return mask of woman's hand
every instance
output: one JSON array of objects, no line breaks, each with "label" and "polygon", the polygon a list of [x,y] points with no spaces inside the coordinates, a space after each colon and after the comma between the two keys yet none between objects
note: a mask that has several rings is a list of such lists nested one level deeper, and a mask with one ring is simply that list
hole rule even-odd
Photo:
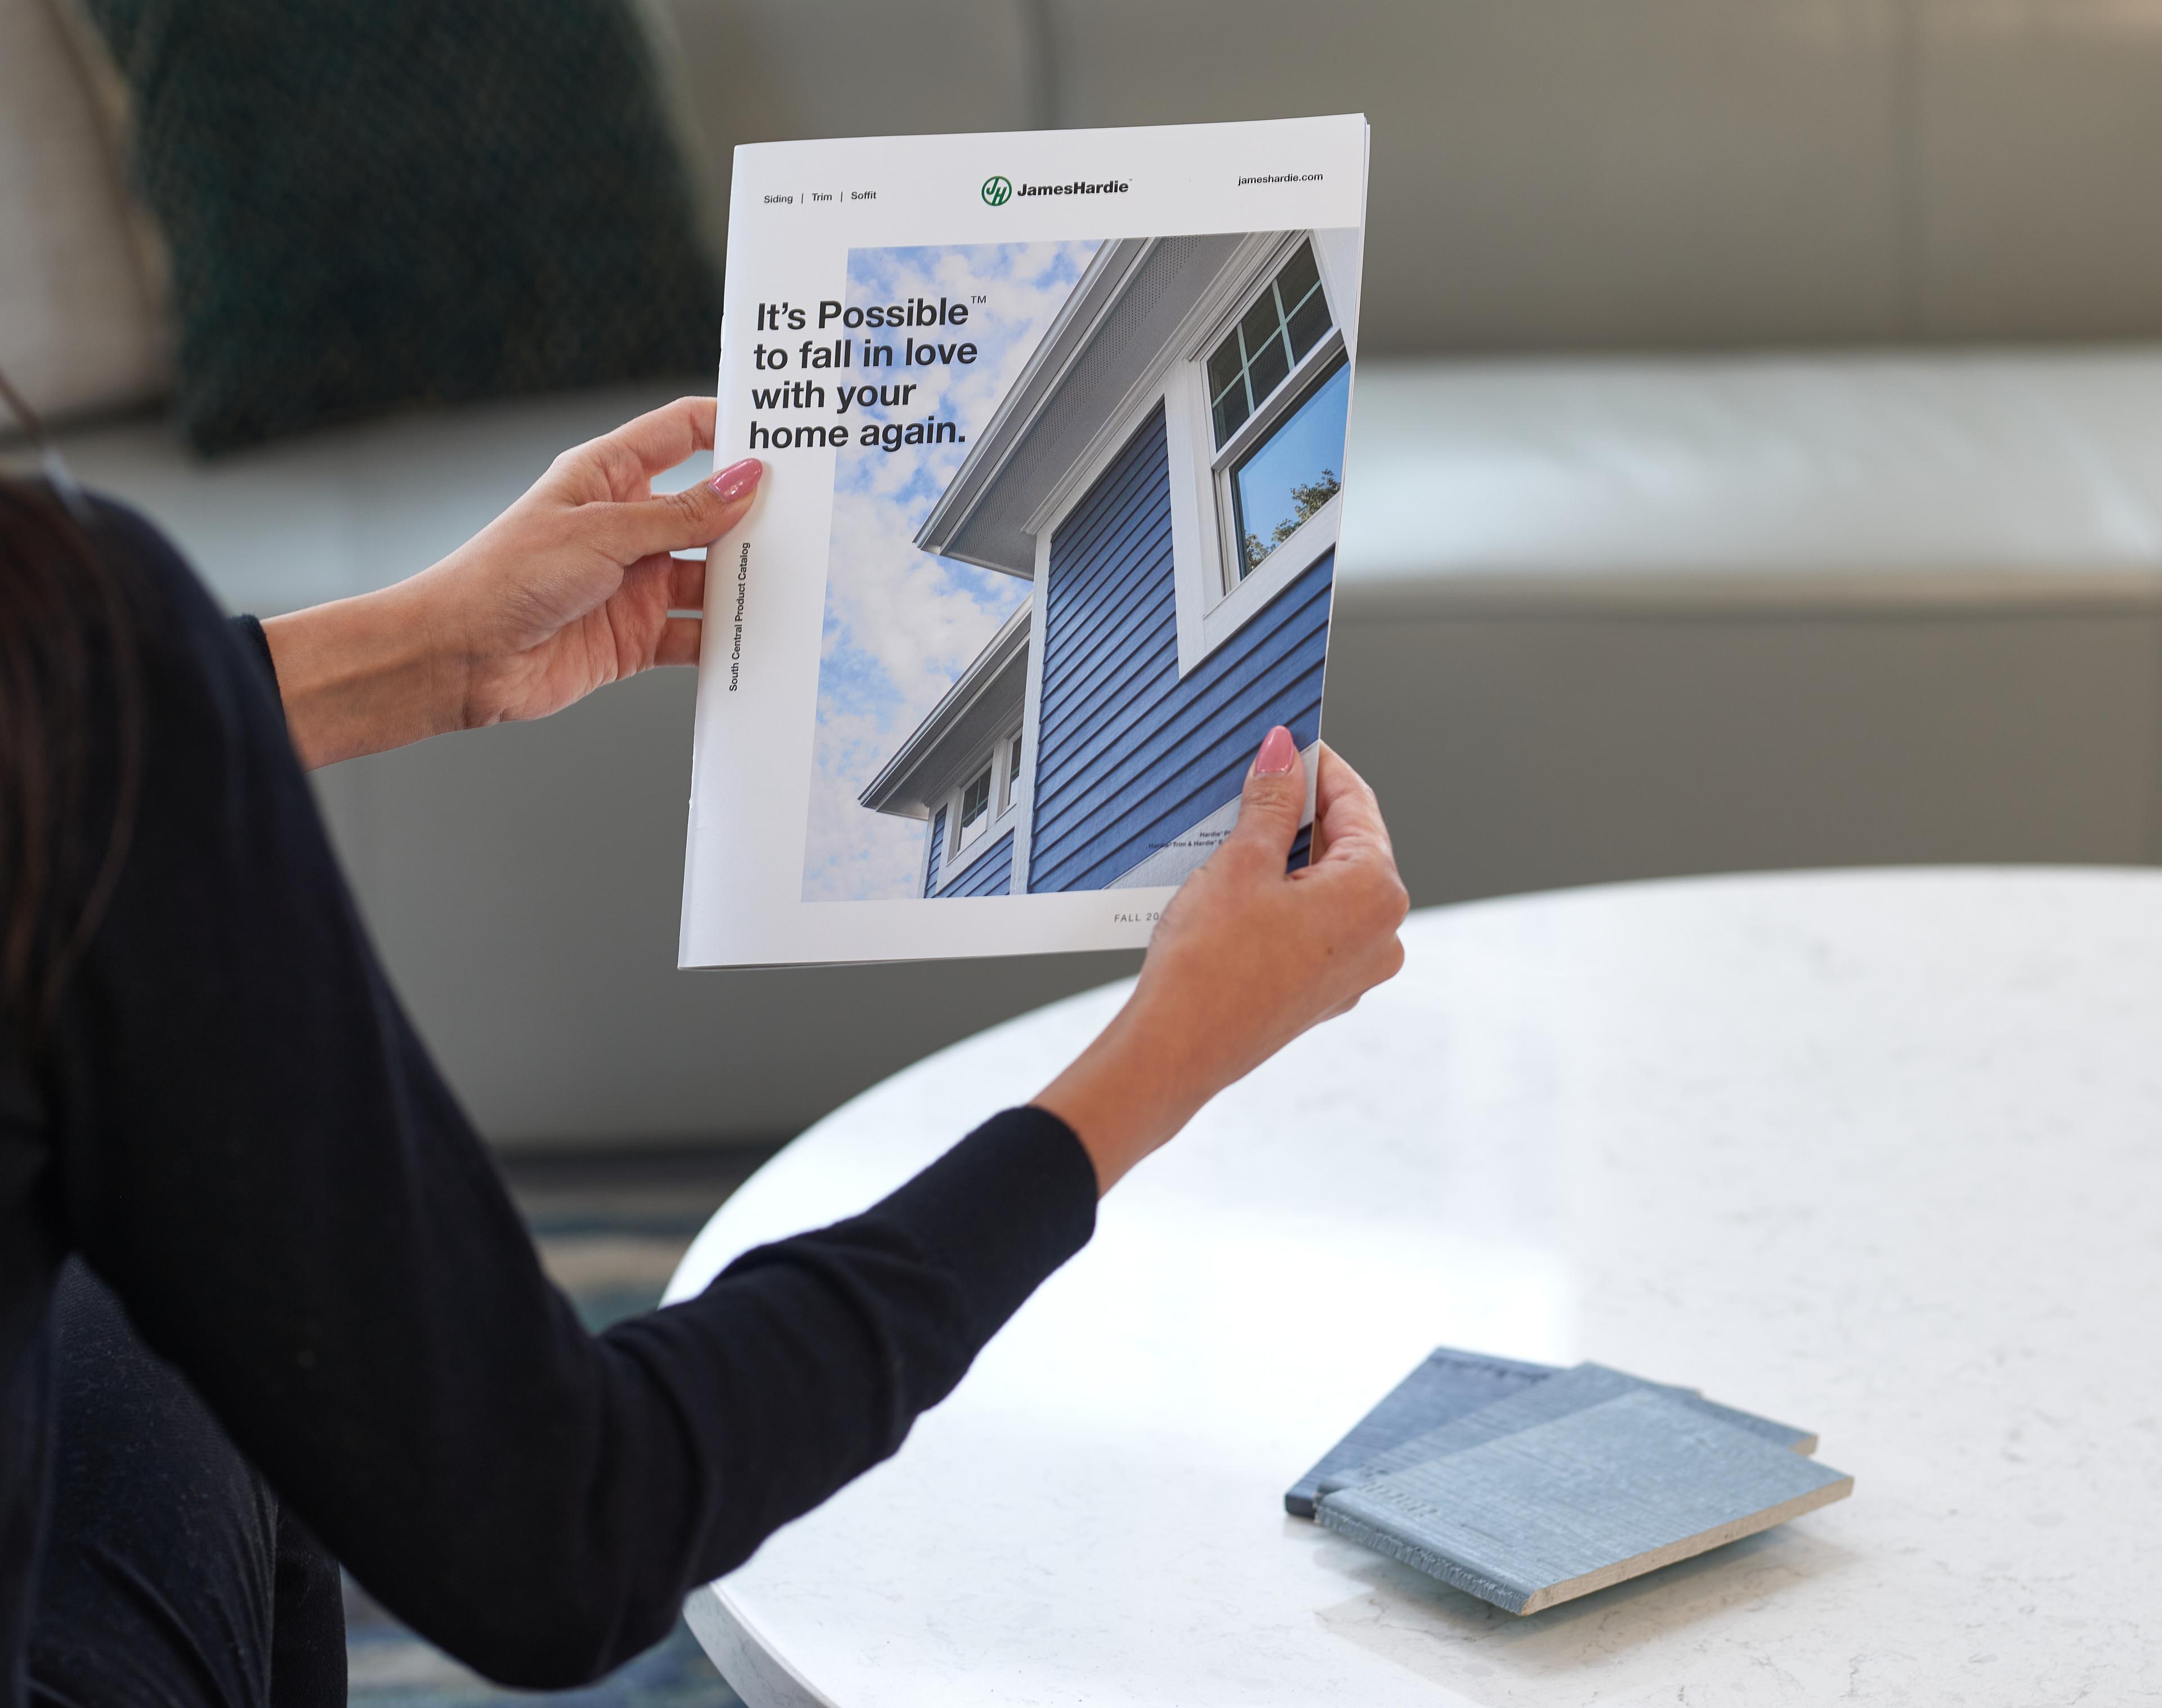
[{"label": "woman's hand", "polygon": [[655,496],[650,480],[714,441],[714,401],[686,398],[562,454],[527,493],[472,541],[428,570],[384,591],[322,606],[266,622],[292,740],[304,764],[314,767],[452,730],[548,715],[605,684],[657,665],[696,663],[702,623],[671,614],[703,607],[706,565],[671,557],[670,551],[710,544],[733,528],[750,505],[762,466],[748,460],[681,493]]},{"label": "woman's hand", "polygon": [[1278,726],[1266,738],[1245,784],[1236,826],[1209,861],[1179,889],[1155,929],[1135,992],[1104,1033],[1035,1100],[1074,1130],[1094,1163],[1100,1191],[1173,1135],[1211,1098],[1318,1022],[1349,1011],[1364,992],[1396,974],[1404,957],[1397,933],[1408,904],[1374,795],[1361,778],[1324,744],[1319,746],[1313,856],[1308,867],[1287,874],[1284,866],[1301,822],[1305,796],[1304,769],[1289,731]]}]

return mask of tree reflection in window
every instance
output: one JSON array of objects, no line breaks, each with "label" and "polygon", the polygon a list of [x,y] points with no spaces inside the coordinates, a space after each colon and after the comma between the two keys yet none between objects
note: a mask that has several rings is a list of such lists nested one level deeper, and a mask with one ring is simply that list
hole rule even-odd
[{"label": "tree reflection in window", "polygon": [[1231,483],[1235,506],[1240,579],[1253,572],[1340,491],[1350,381],[1349,364],[1339,359],[1285,413],[1266,438],[1247,452],[1233,468]]}]

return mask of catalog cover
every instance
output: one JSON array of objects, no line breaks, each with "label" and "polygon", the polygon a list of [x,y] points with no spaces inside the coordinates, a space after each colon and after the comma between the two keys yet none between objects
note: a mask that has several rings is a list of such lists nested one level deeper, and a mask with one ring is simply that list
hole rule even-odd
[{"label": "catalog cover", "polygon": [[1362,262],[1368,127],[1355,116],[1239,124],[760,144],[735,151],[715,466],[755,455],[767,471],[739,531],[710,548],[679,960],[687,967],[896,959],[1141,946],[1171,893],[1229,829],[1250,758],[1271,725],[1287,724],[1309,756],[1319,739]]}]

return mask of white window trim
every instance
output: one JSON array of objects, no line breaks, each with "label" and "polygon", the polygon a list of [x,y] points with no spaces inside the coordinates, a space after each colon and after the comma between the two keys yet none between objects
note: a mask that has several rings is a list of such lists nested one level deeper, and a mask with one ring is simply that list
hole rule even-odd
[{"label": "white window trim", "polygon": [[1028,894],[1033,828],[1032,792],[1039,761],[1041,700],[1047,617],[1047,575],[1052,530],[1047,525],[1035,534],[1035,569],[1031,590],[1031,610],[1023,704],[1022,740],[1023,785],[1011,807],[1016,820],[1011,895]]},{"label": "white window trim", "polygon": [[[1340,328],[1332,328],[1272,394],[1269,404],[1248,420],[1220,452],[1216,449],[1207,404],[1205,373],[1199,361],[1188,361],[1173,377],[1167,394],[1167,417],[1175,415],[1184,428],[1174,439],[1173,517],[1181,675],[1187,674],[1230,638],[1338,541],[1342,504],[1340,490],[1251,572],[1237,579],[1236,509],[1230,491],[1230,471],[1240,457],[1281,425],[1311,381],[1346,350]],[[1181,533],[1181,494],[1187,494],[1185,533]],[[1202,514],[1204,500],[1214,521],[1213,527]]]},{"label": "white window trim", "polygon": [[1022,740],[1022,730],[1017,726],[1000,744],[999,813],[1002,817],[1009,813],[1021,797],[1020,786],[1026,771],[1016,758],[1015,744]]},{"label": "white window trim", "polygon": [[1203,614],[1201,647],[1196,663],[1221,645],[1338,542],[1343,494],[1340,491],[1304,522],[1257,567]]},{"label": "white window trim", "polygon": [[[1230,491],[1230,470],[1239,458],[1276,429],[1313,379],[1340,354],[1349,362],[1355,330],[1347,308],[1355,299],[1340,274],[1334,247],[1314,231],[1292,232],[1251,268],[1209,322],[1191,340],[1167,379],[1166,410],[1184,424],[1172,461],[1184,463],[1183,478],[1174,479],[1173,513],[1181,675],[1195,669],[1336,542],[1342,506],[1340,492],[1249,574],[1238,576],[1235,507]],[[1302,242],[1310,243],[1331,321],[1330,329],[1220,449],[1214,443],[1204,368],[1209,355]],[[1186,535],[1179,532],[1181,489],[1194,494]],[[1204,502],[1214,525],[1204,520]]]}]

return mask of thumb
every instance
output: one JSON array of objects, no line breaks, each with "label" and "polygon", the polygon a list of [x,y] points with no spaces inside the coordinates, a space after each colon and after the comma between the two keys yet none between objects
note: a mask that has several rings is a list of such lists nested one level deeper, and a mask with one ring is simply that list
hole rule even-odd
[{"label": "thumb", "polygon": [[1294,739],[1287,729],[1278,724],[1264,739],[1244,784],[1237,821],[1225,845],[1266,859],[1281,871],[1303,818],[1306,792],[1304,767]]},{"label": "thumb", "polygon": [[707,545],[727,533],[748,508],[764,469],[756,459],[744,459],[709,478],[681,491],[646,499],[606,504],[603,525],[608,548],[619,562],[628,563],[658,553]]}]

